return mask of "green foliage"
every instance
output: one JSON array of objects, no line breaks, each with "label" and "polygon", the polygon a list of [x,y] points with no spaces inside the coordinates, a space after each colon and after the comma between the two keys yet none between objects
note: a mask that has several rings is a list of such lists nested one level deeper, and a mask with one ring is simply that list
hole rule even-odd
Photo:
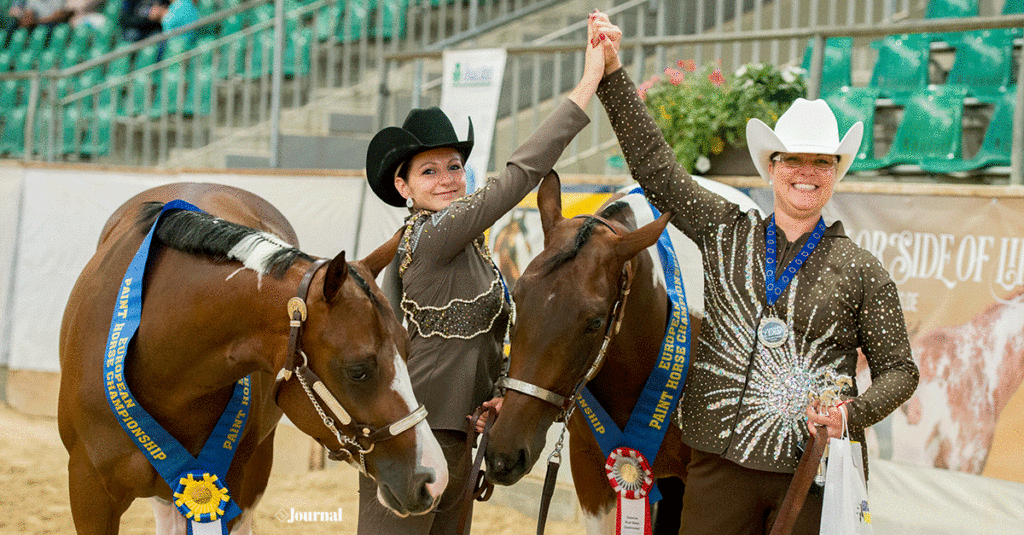
[{"label": "green foliage", "polygon": [[[673,148],[679,162],[687,169],[702,173],[709,169],[709,157],[719,154],[728,146],[745,146],[746,123],[752,118],[759,118],[771,127],[796,98],[805,96],[807,91],[802,69],[790,67],[779,69],[771,65],[761,63],[744,65],[727,79],[710,63],[700,71],[685,73],[676,69],[666,69],[664,79],[652,79],[640,85],[640,92],[650,112]],[[688,64],[681,60],[678,64],[681,70]]]}]

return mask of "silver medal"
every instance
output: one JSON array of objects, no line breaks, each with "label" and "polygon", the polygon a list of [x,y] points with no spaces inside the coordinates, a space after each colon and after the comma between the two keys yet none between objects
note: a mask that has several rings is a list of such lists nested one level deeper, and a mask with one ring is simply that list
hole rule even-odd
[{"label": "silver medal", "polygon": [[757,337],[759,342],[766,347],[771,348],[776,348],[782,345],[788,337],[788,328],[784,322],[778,318],[772,317],[766,317],[761,319],[758,329],[758,333]]}]

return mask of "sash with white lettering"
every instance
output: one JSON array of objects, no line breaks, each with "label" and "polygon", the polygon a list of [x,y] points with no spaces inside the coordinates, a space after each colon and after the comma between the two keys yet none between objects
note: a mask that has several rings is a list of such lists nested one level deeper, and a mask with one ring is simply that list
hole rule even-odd
[{"label": "sash with white lettering", "polygon": [[[650,473],[670,422],[669,415],[677,401],[686,379],[689,361],[690,331],[685,292],[673,245],[666,228],[657,241],[657,247],[664,271],[671,310],[660,356],[639,397],[624,431],[621,431],[585,386],[576,397],[576,402],[606,458],[609,480],[618,497],[616,535],[651,535],[650,503],[656,503],[661,497]],[[655,219],[661,214],[651,205]],[[643,193],[639,187],[630,193]]]},{"label": "sash with white lettering", "polygon": [[141,321],[143,277],[153,236],[160,218],[166,211],[175,209],[202,211],[181,199],[166,204],[157,217],[126,272],[119,291],[108,337],[104,374],[108,402],[119,423],[173,491],[175,505],[187,521],[189,535],[227,535],[227,523],[242,512],[230,497],[224,481],[248,416],[250,403],[250,377],[241,378],[235,385],[232,397],[199,455],[196,459],[143,408],[138,403],[129,390],[124,374],[127,348]]}]

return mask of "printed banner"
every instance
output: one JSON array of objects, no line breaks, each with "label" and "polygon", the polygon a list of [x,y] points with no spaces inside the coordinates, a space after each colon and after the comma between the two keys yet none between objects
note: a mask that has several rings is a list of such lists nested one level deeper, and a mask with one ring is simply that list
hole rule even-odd
[{"label": "printed banner", "polygon": [[[506,61],[506,53],[503,48],[467,50],[447,50],[443,52],[443,81],[440,107],[450,119],[460,140],[467,134],[470,116],[474,127],[475,143],[468,162],[467,191],[471,192],[486,179],[495,128],[498,105]],[[465,105],[472,102],[472,106]]]},{"label": "printed banner", "polygon": [[[837,192],[824,216],[828,220],[840,219],[852,240],[877,256],[897,284],[915,359],[921,371],[921,382],[913,398],[869,431],[868,445],[879,457],[921,466],[936,467],[1024,482],[1024,391],[1020,386],[1024,377],[1024,216],[1024,198],[1011,198],[865,194]],[[866,369],[857,376],[862,388],[871,380]]]}]

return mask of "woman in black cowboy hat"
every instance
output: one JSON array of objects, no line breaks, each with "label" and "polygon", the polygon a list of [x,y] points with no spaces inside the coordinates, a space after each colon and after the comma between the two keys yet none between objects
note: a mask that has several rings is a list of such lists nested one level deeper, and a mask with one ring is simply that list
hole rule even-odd
[{"label": "woman in black cowboy hat", "polygon": [[[469,470],[466,448],[467,416],[490,398],[502,364],[502,346],[510,321],[511,297],[485,243],[483,232],[526,196],[552,168],[566,146],[590,120],[584,111],[604,71],[602,47],[595,41],[586,54],[583,78],[572,92],[509,159],[506,168],[467,197],[465,163],[474,143],[471,123],[466,141],[459,140],[449,119],[437,108],[412,110],[402,127],[387,127],[374,136],[368,148],[366,171],[371,189],[388,205],[409,207],[403,240],[383,286],[386,292],[393,296],[407,321],[410,337],[408,368],[417,400],[427,406],[429,423],[444,451],[449,469],[447,488],[434,512],[419,516],[400,518],[379,504],[371,480],[361,475],[359,534],[451,534],[457,531],[461,509],[458,502]],[[446,483],[439,477],[438,486]]]}]

